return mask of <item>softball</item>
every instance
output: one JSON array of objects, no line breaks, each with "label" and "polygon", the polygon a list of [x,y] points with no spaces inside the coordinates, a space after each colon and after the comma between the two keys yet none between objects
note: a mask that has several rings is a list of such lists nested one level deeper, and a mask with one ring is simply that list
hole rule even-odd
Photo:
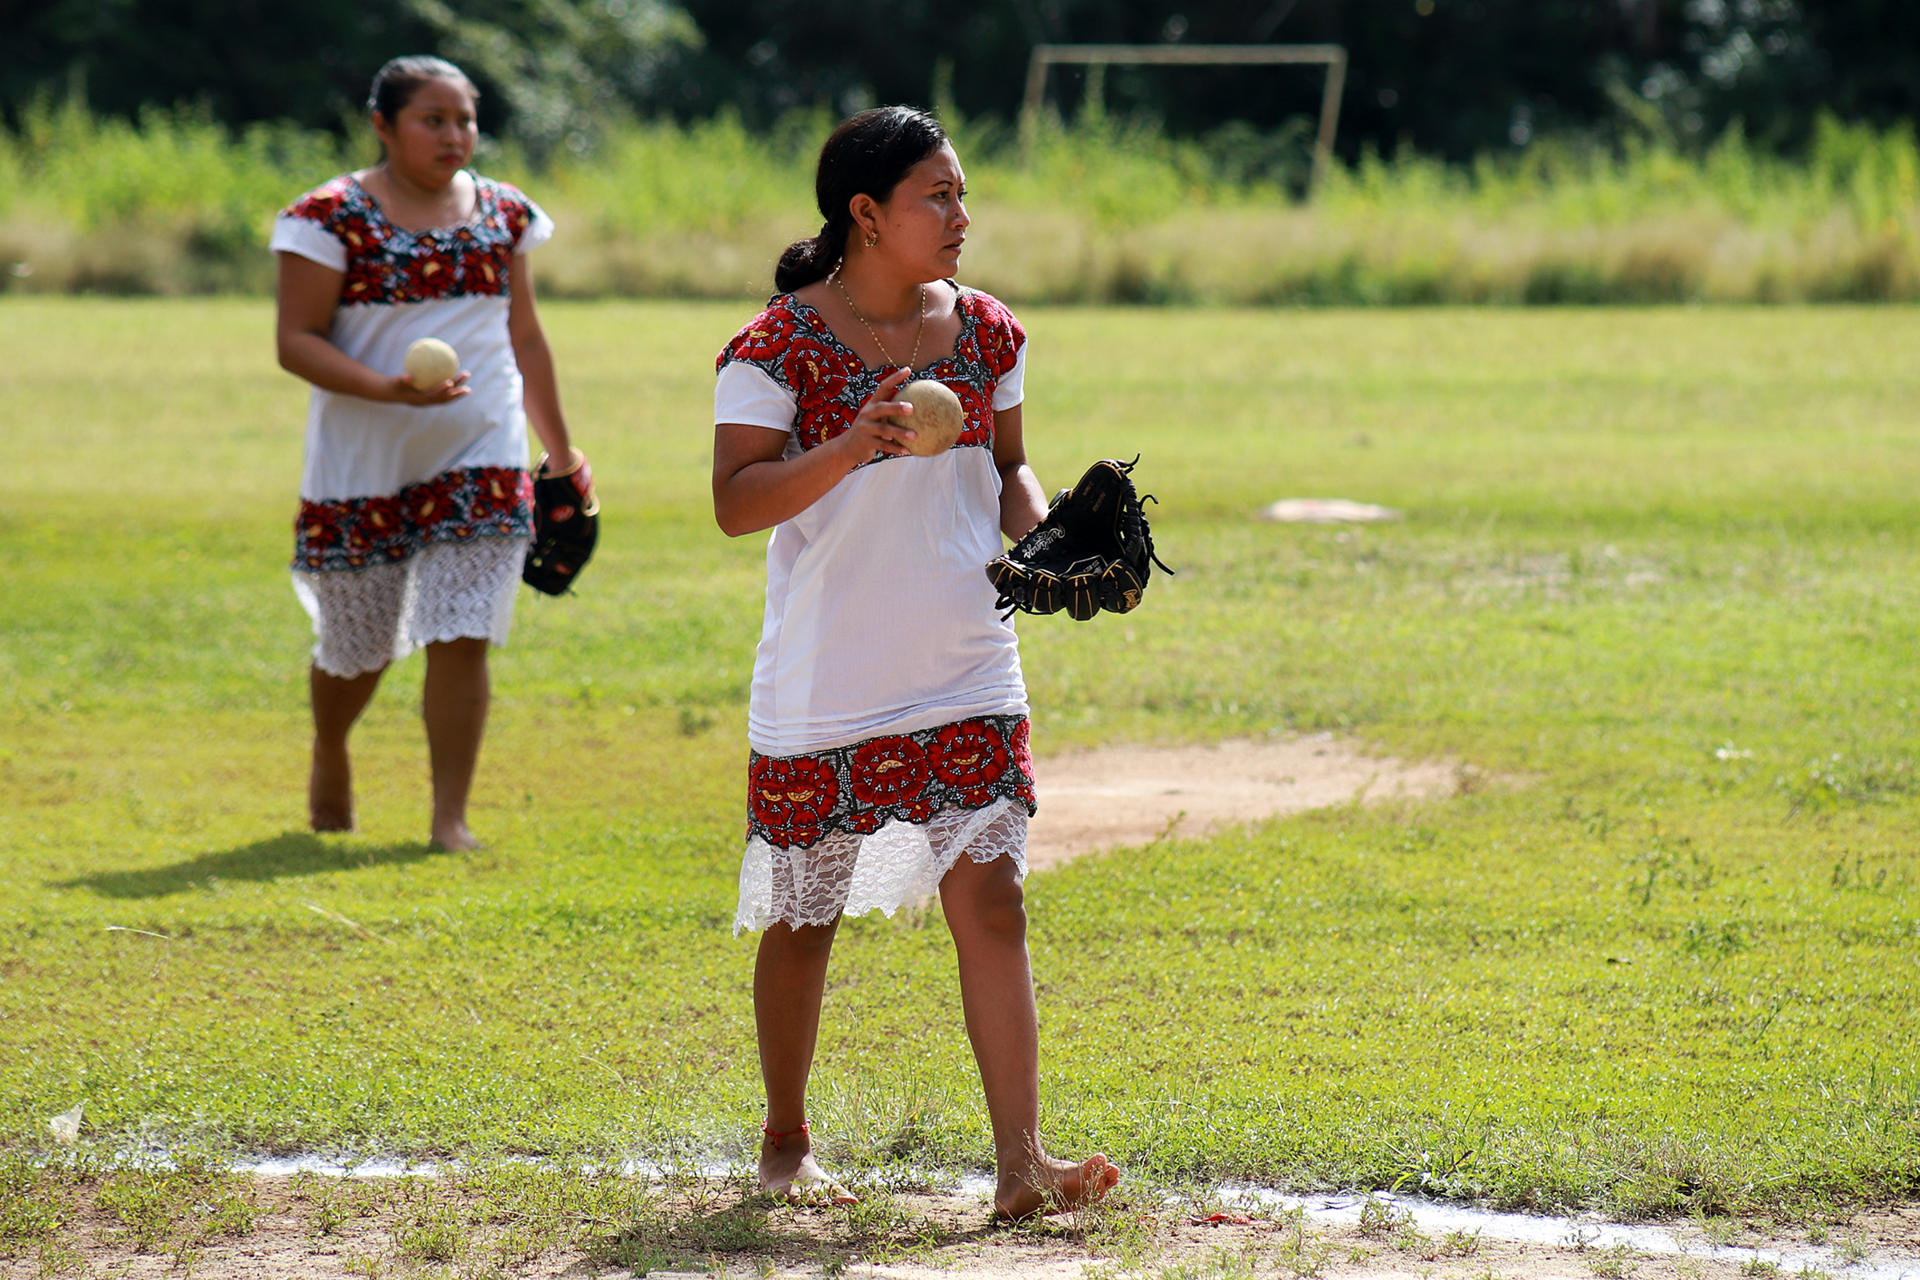
[{"label": "softball", "polygon": [[417,389],[425,391],[437,387],[455,377],[459,372],[459,358],[452,347],[440,339],[427,337],[415,341],[408,349],[404,358],[404,371],[407,378]]},{"label": "softball", "polygon": [[907,447],[916,456],[934,456],[952,447],[963,432],[965,423],[961,402],[955,392],[941,382],[923,379],[907,383],[896,394],[896,399],[911,404],[915,410],[906,423],[916,434]]}]

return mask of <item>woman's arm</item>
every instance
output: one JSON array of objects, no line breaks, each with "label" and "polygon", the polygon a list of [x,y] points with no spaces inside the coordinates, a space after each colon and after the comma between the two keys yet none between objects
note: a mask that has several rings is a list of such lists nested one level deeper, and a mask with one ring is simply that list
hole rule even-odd
[{"label": "woman's arm", "polygon": [[994,461],[1001,478],[1000,527],[1006,536],[1016,541],[1036,526],[1046,516],[1047,504],[1044,490],[1028,463],[1024,446],[1022,405],[995,411],[994,444]]},{"label": "woman's arm", "polygon": [[527,254],[516,254],[512,263],[512,284],[508,321],[510,338],[524,384],[524,405],[528,420],[547,452],[550,472],[564,474],[576,465],[570,435],[562,410],[557,376],[551,351],[538,316],[530,262]]},{"label": "woman's arm", "polygon": [[376,401],[426,406],[444,403],[470,393],[465,372],[440,386],[421,392],[400,373],[384,374],[348,356],[332,343],[330,336],[344,273],[296,254],[283,251],[279,253],[276,324],[276,345],[280,366],[322,389]]},{"label": "woman's arm", "polygon": [[903,368],[887,376],[863,406],[848,430],[826,443],[790,459],[784,457],[787,433],[766,427],[726,422],[715,426],[713,490],[716,519],[723,532],[735,537],[769,528],[799,514],[821,498],[856,467],[877,453],[906,454],[911,432],[903,424],[912,407],[892,401],[893,392],[910,376]]}]

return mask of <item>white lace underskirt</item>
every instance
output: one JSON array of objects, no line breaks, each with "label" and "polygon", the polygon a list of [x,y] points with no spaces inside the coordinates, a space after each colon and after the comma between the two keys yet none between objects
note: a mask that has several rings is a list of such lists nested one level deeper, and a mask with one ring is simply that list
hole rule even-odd
[{"label": "white lace underskirt", "polygon": [[293,571],[293,589],[314,622],[313,662],[321,671],[343,679],[375,671],[425,645],[463,638],[483,638],[498,646],[506,643],[529,538],[479,536],[471,541],[432,543],[404,561],[355,570],[314,573]]},{"label": "white lace underskirt", "polygon": [[734,931],[760,930],[775,922],[794,926],[831,924],[840,915],[859,915],[878,910],[889,916],[936,893],[941,880],[963,854],[976,863],[989,863],[1002,856],[1011,857],[1022,880],[1026,874],[1027,810],[1021,801],[1004,797],[980,809],[949,808],[938,811],[924,824],[894,820],[870,835],[836,830],[808,848],[779,849],[758,836],[750,836],[743,856]]}]

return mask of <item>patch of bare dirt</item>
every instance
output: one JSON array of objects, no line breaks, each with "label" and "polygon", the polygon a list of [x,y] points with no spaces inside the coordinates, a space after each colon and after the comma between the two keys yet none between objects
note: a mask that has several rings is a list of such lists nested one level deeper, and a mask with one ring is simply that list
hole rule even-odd
[{"label": "patch of bare dirt", "polygon": [[[360,1210],[342,1213],[339,1194],[296,1179],[259,1178],[246,1190],[258,1211],[245,1233],[178,1248],[132,1249],[114,1220],[90,1210],[69,1224],[60,1255],[26,1253],[0,1262],[4,1280],[60,1274],[138,1278],[192,1276],[202,1280],[316,1280],[492,1277],[515,1280],[599,1280],[610,1277],[872,1277],[887,1280],[948,1280],[957,1275],[1000,1280],[1130,1280],[1149,1277],[1225,1280],[1257,1275],[1296,1280],[1727,1280],[1830,1274],[1766,1252],[1792,1243],[1750,1230],[1719,1250],[1679,1226],[1687,1254],[1583,1244],[1576,1230],[1562,1243],[1520,1243],[1466,1231],[1424,1234],[1405,1220],[1375,1221],[1371,1227],[1323,1225],[1291,1214],[1211,1213],[1135,1202],[1029,1225],[995,1226],[982,1197],[965,1194],[884,1195],[855,1210],[785,1206],[730,1186],[686,1189],[615,1214],[527,1214],[470,1190],[406,1180],[356,1188]],[[1827,1227],[1833,1237],[1860,1241],[1863,1265],[1877,1277],[1920,1274],[1914,1231],[1920,1227],[1920,1207],[1905,1204]],[[1835,1264],[1831,1275],[1861,1274]]]},{"label": "patch of bare dirt", "polygon": [[1408,762],[1367,753],[1326,733],[1299,737],[1232,740],[1205,746],[1115,746],[1049,757],[1038,764],[1038,811],[1029,826],[1028,853],[1031,868],[1042,869],[1099,849],[1144,844],[1165,836],[1196,837],[1229,825],[1318,808],[1399,798],[1440,796],[1460,791],[1469,776],[1454,762]]}]

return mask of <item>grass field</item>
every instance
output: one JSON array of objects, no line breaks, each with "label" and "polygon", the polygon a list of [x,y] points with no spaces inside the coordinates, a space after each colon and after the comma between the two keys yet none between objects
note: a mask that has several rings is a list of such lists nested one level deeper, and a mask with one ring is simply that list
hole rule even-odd
[{"label": "grass field", "polygon": [[[1330,812],[1082,860],[1030,883],[1049,1137],[1064,1150],[1097,1145],[1148,1177],[1398,1189],[1622,1213],[1795,1212],[1920,1196],[1919,521],[1920,312],[1780,309],[1351,312],[1030,310],[1029,437],[1043,483],[1066,484],[1092,456],[1141,453],[1163,558],[1178,568],[1131,617],[1022,625],[1039,750],[1329,729],[1402,756],[1449,755],[1470,765],[1460,797]],[[48,1118],[84,1102],[83,1161],[109,1162],[151,1145],[206,1151],[723,1158],[744,1151],[759,1116],[748,985],[752,940],[729,937],[741,818],[744,700],[759,615],[762,541],[718,535],[707,500],[711,355],[745,315],[721,304],[552,304],[548,317],[578,438],[595,458],[606,508],[602,550],[576,599],[522,598],[513,644],[496,656],[496,703],[473,815],[486,852],[430,854],[416,659],[395,671],[359,734],[362,834],[321,839],[303,832],[305,621],[284,579],[304,394],[274,363],[264,301],[110,302],[12,298],[0,304],[0,387],[10,458],[0,488],[0,1163],[45,1157]],[[836,954],[812,1117],[832,1157],[860,1178],[985,1164],[989,1152],[943,926],[913,914],[851,923]],[[1263,525],[1252,513],[1280,496],[1344,496],[1403,508],[1403,523],[1356,529]]]}]

